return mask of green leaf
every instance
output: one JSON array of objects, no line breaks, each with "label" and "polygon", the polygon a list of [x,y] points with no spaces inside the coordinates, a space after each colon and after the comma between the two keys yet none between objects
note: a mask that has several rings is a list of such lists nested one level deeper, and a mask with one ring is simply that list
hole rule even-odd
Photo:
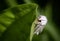
[{"label": "green leaf", "polygon": [[31,26],[36,17],[36,11],[37,5],[35,4],[24,4],[22,5],[18,5],[14,7],[10,8],[6,10],[5,11],[4,13],[0,15],[0,24],[1,24],[0,28],[1,28],[0,32],[4,31],[3,32],[3,33],[1,37],[0,36],[0,41],[26,41],[26,40],[30,41],[31,40],[27,38],[30,38],[30,34]]}]

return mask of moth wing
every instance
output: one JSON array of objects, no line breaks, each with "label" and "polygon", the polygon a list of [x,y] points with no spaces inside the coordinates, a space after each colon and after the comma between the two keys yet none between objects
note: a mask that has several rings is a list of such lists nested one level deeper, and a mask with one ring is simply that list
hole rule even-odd
[{"label": "moth wing", "polygon": [[35,29],[34,33],[38,35],[38,34],[42,32],[44,28],[45,27],[41,25],[37,25],[37,27]]}]

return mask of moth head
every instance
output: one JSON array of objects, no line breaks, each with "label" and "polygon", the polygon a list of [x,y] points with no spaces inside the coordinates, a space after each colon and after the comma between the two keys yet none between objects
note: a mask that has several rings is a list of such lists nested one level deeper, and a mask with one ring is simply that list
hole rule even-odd
[{"label": "moth head", "polygon": [[47,21],[47,20],[46,16],[42,15],[41,14],[38,18],[38,22],[42,25],[46,25]]}]

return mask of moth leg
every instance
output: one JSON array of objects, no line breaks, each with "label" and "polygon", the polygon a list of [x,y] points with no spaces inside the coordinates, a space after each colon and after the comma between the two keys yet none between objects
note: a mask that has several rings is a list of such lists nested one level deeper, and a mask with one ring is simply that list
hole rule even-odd
[{"label": "moth leg", "polygon": [[33,33],[39,35],[39,31],[37,31],[35,32]]}]

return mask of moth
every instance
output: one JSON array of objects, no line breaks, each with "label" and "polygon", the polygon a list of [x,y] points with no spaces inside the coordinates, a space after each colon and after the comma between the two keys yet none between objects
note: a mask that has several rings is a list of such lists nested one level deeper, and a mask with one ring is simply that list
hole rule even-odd
[{"label": "moth", "polygon": [[34,24],[36,24],[34,31],[34,34],[38,35],[40,35],[38,34],[42,32],[44,28],[47,23],[47,20],[46,16],[42,15],[40,15],[39,17],[38,15],[37,21],[38,22]]}]

